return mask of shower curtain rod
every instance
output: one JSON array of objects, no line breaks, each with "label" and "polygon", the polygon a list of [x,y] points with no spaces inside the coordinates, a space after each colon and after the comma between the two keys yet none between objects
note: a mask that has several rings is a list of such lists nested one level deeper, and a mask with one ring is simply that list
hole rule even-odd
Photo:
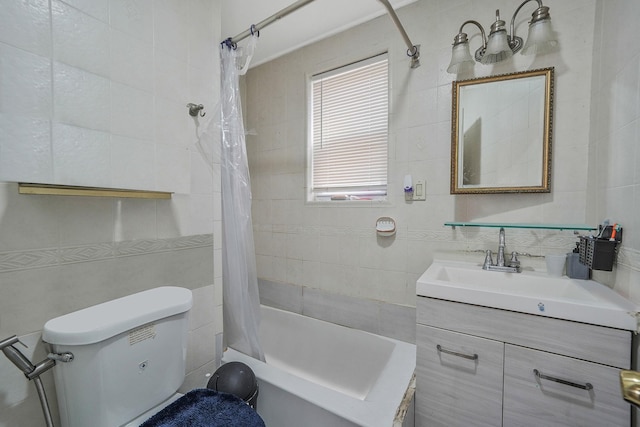
[{"label": "shower curtain rod", "polygon": [[[315,0],[299,0],[288,6],[271,16],[252,26],[248,29],[232,38],[225,39],[225,43],[234,46],[240,41],[250,36],[276,21],[277,21],[304,6]],[[407,47],[407,54],[411,59],[411,68],[417,68],[420,64],[419,59],[420,53],[419,51],[420,45],[414,45],[411,41],[407,33],[401,23],[397,15],[388,0],[378,0],[384,5],[387,11],[400,33]]]}]

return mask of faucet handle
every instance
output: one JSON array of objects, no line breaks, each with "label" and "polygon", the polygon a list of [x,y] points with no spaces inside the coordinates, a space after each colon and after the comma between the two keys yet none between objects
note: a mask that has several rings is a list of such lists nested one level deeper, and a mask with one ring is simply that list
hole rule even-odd
[{"label": "faucet handle", "polygon": [[485,259],[483,265],[483,269],[488,269],[492,264],[493,266],[492,252],[491,250],[487,250],[486,252]]},{"label": "faucet handle", "polygon": [[514,250],[511,254],[511,257],[509,265],[512,266],[516,266],[520,265],[520,262],[517,257],[518,253],[515,251]]}]

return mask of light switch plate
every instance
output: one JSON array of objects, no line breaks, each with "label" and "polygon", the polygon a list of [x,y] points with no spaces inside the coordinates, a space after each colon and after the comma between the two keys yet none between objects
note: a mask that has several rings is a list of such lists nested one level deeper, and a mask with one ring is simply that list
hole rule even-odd
[{"label": "light switch plate", "polygon": [[413,198],[414,201],[425,201],[426,199],[426,184],[425,180],[419,180],[415,183],[414,187]]}]

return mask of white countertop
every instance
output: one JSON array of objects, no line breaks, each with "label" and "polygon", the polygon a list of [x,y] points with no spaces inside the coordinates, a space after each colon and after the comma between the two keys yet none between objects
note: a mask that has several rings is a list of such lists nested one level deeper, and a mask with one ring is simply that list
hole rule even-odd
[{"label": "white countertop", "polygon": [[550,277],[543,268],[525,267],[521,273],[508,273],[482,270],[482,254],[476,253],[470,255],[449,253],[437,255],[432,264],[417,281],[416,290],[417,295],[538,315],[634,331],[638,331],[638,305],[626,299],[610,288],[596,281],[571,279],[566,276],[560,277]]}]

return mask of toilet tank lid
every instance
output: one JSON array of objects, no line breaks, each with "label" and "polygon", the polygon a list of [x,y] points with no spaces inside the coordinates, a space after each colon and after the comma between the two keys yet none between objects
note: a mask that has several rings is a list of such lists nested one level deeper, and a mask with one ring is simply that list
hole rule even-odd
[{"label": "toilet tank lid", "polygon": [[52,319],[46,322],[43,331],[42,338],[45,342],[62,345],[85,345],[99,342],[135,328],[164,318],[189,311],[192,306],[192,292],[188,289],[177,287],[159,287],[93,306]]}]

